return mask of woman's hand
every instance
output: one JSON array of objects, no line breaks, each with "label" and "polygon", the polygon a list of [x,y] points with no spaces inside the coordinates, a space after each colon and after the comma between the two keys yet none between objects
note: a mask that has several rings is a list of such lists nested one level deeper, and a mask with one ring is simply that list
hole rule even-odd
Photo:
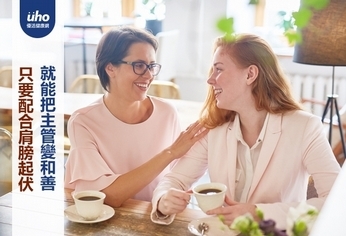
[{"label": "woman's hand", "polygon": [[224,224],[229,225],[231,225],[234,219],[239,216],[249,213],[253,216],[255,220],[258,220],[256,214],[256,206],[252,204],[246,203],[241,203],[234,201],[230,199],[226,196],[225,201],[228,206],[224,206],[211,210],[206,213],[209,215],[222,215],[224,220]]},{"label": "woman's hand", "polygon": [[171,152],[175,160],[176,159],[182,157],[196,142],[202,138],[207,134],[209,130],[203,127],[203,124],[202,124],[198,121],[189,126],[185,131],[182,131],[178,138],[176,140],[167,150]]},{"label": "woman's hand", "polygon": [[179,213],[183,211],[186,207],[189,202],[190,198],[190,194],[184,191],[172,188],[167,191],[167,193],[163,195],[160,199],[158,203],[157,209],[163,214],[166,215],[170,215]]}]

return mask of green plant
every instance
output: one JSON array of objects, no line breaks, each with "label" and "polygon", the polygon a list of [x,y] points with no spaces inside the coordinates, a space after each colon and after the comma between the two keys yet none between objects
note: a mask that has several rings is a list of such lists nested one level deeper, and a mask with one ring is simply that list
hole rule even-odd
[{"label": "green plant", "polygon": [[249,3],[249,5],[255,5],[259,4],[259,0],[250,0]]},{"label": "green plant", "polygon": [[93,3],[92,1],[87,1],[84,6],[85,11],[87,16],[90,16],[91,15],[91,11]]},{"label": "green plant", "polygon": [[280,28],[284,30],[284,32],[295,29],[294,20],[293,16],[288,14],[286,11],[280,11],[279,10],[278,15],[280,18],[280,22],[276,25]]},{"label": "green plant", "polygon": [[221,32],[225,33],[225,38],[229,39],[227,40],[232,40],[234,32],[234,20],[231,16],[230,18],[223,17],[217,21],[217,27]]},{"label": "green plant", "polygon": [[[287,217],[287,228],[283,231],[276,228],[276,224],[275,220],[271,219],[265,220],[263,212],[257,208],[256,212],[259,222],[255,221],[252,215],[248,214],[240,216],[235,219],[230,227],[233,230],[237,231],[242,236],[308,236],[313,225],[317,217],[318,213],[317,209],[313,206],[307,204],[304,202],[299,204],[297,208],[290,208]],[[223,218],[219,216],[220,220],[223,221]]]},{"label": "green plant", "polygon": [[[292,15],[288,18],[288,22],[283,22],[288,30],[285,30],[284,34],[288,40],[289,44],[300,43],[302,42],[301,32],[296,30],[296,28],[302,29],[307,26],[312,16],[314,11],[323,9],[328,6],[330,0],[301,0],[301,4],[300,8],[297,12],[293,12]],[[227,38],[231,40],[234,33],[233,23],[234,19],[230,18],[223,17],[217,21],[217,27],[220,31],[224,33]]]},{"label": "green plant", "polygon": [[[292,17],[294,20],[294,24],[297,28],[302,29],[307,26],[312,16],[314,11],[322,10],[328,6],[330,0],[302,0],[301,5],[299,11],[295,12],[292,13]],[[301,43],[302,41],[301,31],[293,30],[288,30],[284,33],[290,43]]]}]

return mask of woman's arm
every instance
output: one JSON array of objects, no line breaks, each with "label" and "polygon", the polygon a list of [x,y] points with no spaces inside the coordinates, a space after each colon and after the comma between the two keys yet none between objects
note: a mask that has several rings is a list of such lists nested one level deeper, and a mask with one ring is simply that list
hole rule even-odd
[{"label": "woman's arm", "polygon": [[194,143],[207,134],[208,130],[203,128],[203,125],[198,122],[193,124],[180,134],[176,141],[169,147],[158,154],[142,165],[120,176],[109,186],[102,190],[107,196],[104,202],[114,207],[118,207],[125,201],[134,195],[147,185],[169,165],[172,161],[181,157],[189,150]]}]

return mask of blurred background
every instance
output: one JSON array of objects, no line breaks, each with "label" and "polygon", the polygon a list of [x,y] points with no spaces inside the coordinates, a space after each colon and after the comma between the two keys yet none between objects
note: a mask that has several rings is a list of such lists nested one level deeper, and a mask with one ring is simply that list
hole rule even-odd
[{"label": "blurred background", "polygon": [[[112,27],[127,24],[150,28],[160,39],[160,49],[158,53],[158,62],[164,66],[157,80],[172,81],[179,86],[180,98],[185,100],[198,101],[203,101],[206,94],[206,80],[212,57],[212,44],[214,39],[223,34],[216,29],[216,21],[222,17],[233,17],[235,31],[255,33],[266,39],[273,48],[291,81],[294,92],[297,98],[315,98],[321,100],[326,100],[326,94],[330,90],[331,67],[304,65],[292,62],[293,46],[288,44],[283,32],[293,26],[291,12],[299,9],[300,0],[160,0],[65,0],[64,13],[65,73],[65,91],[69,91],[76,78],[83,74],[96,74],[95,65],[95,56],[96,46],[102,34]],[[11,15],[12,7],[11,0],[0,0],[0,67],[11,64]],[[339,104],[346,104],[346,93],[341,93],[342,89],[346,89],[346,67],[339,67],[335,72],[335,82],[336,92],[339,96]],[[322,114],[323,107],[314,106],[312,111],[317,114]],[[85,27],[98,21],[102,28]],[[84,28],[75,27],[84,23]]]}]

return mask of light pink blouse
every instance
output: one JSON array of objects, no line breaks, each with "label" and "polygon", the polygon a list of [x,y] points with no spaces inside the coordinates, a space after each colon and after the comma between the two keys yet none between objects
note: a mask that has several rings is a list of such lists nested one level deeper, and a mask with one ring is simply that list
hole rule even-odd
[{"label": "light pink blouse", "polygon": [[[269,114],[261,149],[251,182],[250,189],[244,202],[254,204],[262,210],[266,219],[274,219],[278,229],[286,229],[287,215],[290,207],[296,208],[300,202],[306,201],[320,210],[331,189],[341,167],[337,162],[324,133],[320,118],[304,111],[290,111],[283,114]],[[237,133],[239,129],[240,122],[229,122],[210,130],[206,136],[198,141],[183,157],[178,160],[172,171],[163,178],[154,192],[151,217],[152,221],[161,224],[171,224],[175,216],[173,215],[165,219],[158,219],[156,214],[157,204],[162,195],[166,193],[168,189],[173,188],[187,190],[208,170],[211,182],[220,182],[228,186],[227,195],[230,199],[234,199],[238,181],[237,159],[239,155]],[[306,200],[309,175],[313,178],[318,197]]]},{"label": "light pink blouse", "polygon": [[[117,178],[121,175],[135,169],[172,144],[180,133],[180,126],[176,109],[170,104],[159,98],[150,97],[154,107],[152,115],[144,122],[137,124],[128,124],[121,121],[112,115],[105,105],[102,98],[90,105],[80,109],[73,113],[68,123],[68,134],[71,141],[71,149],[66,163],[65,180],[65,188],[70,188],[78,191],[90,189],[101,190],[107,187]],[[147,186],[137,193],[133,198],[143,200],[150,201],[152,197],[152,193],[161,178],[169,171],[168,167]]]}]

